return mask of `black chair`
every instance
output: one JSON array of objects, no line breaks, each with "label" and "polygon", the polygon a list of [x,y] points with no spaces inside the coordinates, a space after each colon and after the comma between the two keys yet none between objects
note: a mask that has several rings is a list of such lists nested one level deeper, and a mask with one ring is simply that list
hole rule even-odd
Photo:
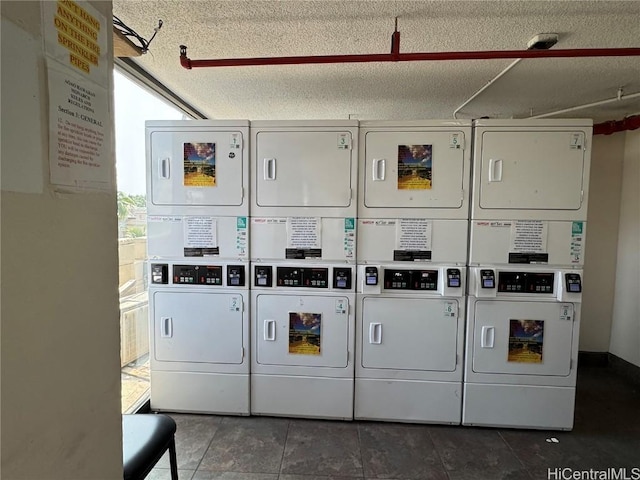
[{"label": "black chair", "polygon": [[123,437],[123,454],[124,480],[142,480],[147,476],[168,449],[170,456],[171,480],[178,480],[175,442],[176,422],[170,417],[165,415],[147,414],[122,415]]}]

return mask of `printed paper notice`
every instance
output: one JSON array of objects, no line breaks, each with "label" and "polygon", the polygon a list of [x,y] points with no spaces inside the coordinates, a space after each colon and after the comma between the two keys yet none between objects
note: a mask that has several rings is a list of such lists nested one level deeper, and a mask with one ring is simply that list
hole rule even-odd
[{"label": "printed paper notice", "polygon": [[111,123],[109,115],[109,99],[107,90],[85,78],[72,74],[70,69],[59,66],[56,62],[48,61],[48,71],[50,147],[49,151],[50,177],[51,184],[82,189],[111,190],[113,183],[113,168],[111,154]]},{"label": "printed paper notice", "polygon": [[289,312],[289,354],[316,355],[320,355],[321,351],[321,323],[322,314],[316,313]]},{"label": "printed paper notice", "polygon": [[431,251],[432,229],[432,222],[425,219],[398,219],[396,229],[396,250],[421,251]]},{"label": "printed paper notice", "polygon": [[202,248],[204,249],[217,247],[217,222],[215,218],[211,217],[185,217],[184,224],[184,248]]},{"label": "printed paper notice", "polygon": [[520,363],[542,363],[543,359],[543,344],[544,324],[544,320],[528,320],[510,319],[508,361]]},{"label": "printed paper notice", "polygon": [[111,18],[107,19],[88,3],[83,1],[61,0],[41,2],[43,33],[46,54],[63,65],[106,88],[108,84],[110,73],[108,59],[109,52],[107,48],[107,35],[112,35]]},{"label": "printed paper notice", "polygon": [[287,217],[287,248],[300,249],[317,249],[321,248],[321,235],[320,218],[316,217]]},{"label": "printed paper notice", "polygon": [[426,190],[432,188],[432,145],[398,145],[398,177],[397,186],[398,190]]},{"label": "printed paper notice", "polygon": [[512,223],[510,237],[510,252],[543,253],[547,253],[547,244],[548,224],[546,221],[530,220],[517,220]]}]

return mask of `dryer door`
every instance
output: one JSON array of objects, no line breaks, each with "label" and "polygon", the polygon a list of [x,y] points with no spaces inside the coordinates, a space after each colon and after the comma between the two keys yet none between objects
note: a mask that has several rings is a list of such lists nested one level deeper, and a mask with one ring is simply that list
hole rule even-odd
[{"label": "dryer door", "polygon": [[362,367],[367,368],[451,372],[456,370],[458,326],[458,302],[454,300],[365,297],[363,301],[362,324],[360,330],[362,350]]},{"label": "dryer door", "polygon": [[209,131],[197,130],[192,132],[176,131],[155,131],[150,133],[147,164],[150,187],[150,201],[152,205],[163,206],[241,206],[246,198],[243,189],[243,175],[249,175],[243,168],[243,156],[247,151],[243,146],[243,136],[241,131]]},{"label": "dryer door", "polygon": [[256,326],[257,363],[264,365],[285,365],[290,366],[346,368],[348,363],[349,302],[346,297],[332,296],[274,295],[257,295],[255,320]]},{"label": "dryer door", "polygon": [[481,156],[474,161],[481,163],[475,166],[480,176],[479,189],[479,208],[484,209],[559,210],[578,210],[582,207],[583,192],[589,185],[583,185],[583,174],[585,167],[585,131],[538,131],[534,132],[490,131],[481,134]]},{"label": "dryer door", "polygon": [[154,360],[162,362],[179,362],[223,364],[241,364],[243,360],[243,311],[238,305],[243,305],[242,296],[237,294],[186,292],[156,292],[153,296],[153,312]]},{"label": "dryer door", "polygon": [[465,210],[461,213],[466,215],[466,209],[463,209],[465,195],[464,186],[469,166],[464,164],[465,150],[452,145],[452,138],[464,145],[465,134],[461,131],[442,131],[394,132],[370,131],[365,134],[365,159],[362,173],[365,177],[364,190],[364,205],[369,208],[418,208],[427,210],[438,209]]},{"label": "dryer door", "polygon": [[578,340],[573,333],[574,304],[552,302],[503,301],[480,300],[475,303],[473,341],[473,372],[480,373],[561,376],[569,376],[573,342]]},{"label": "dryer door", "polygon": [[255,137],[256,146],[255,167],[256,202],[259,207],[346,207],[351,205],[355,180],[352,176],[352,166],[351,133],[347,131],[259,131]]}]

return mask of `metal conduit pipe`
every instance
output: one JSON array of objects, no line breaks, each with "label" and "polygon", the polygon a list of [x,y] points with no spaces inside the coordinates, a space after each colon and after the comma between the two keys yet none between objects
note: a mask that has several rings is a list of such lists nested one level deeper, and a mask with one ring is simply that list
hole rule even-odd
[{"label": "metal conduit pipe", "polygon": [[520,62],[523,58],[518,58],[497,75],[484,86],[480,89],[467,100],[456,109],[453,114],[453,119],[458,119],[457,115],[459,112],[461,110],[478,96],[488,88],[500,78],[508,72]]},{"label": "metal conduit pipe", "polygon": [[640,97],[640,92],[627,95],[623,95],[620,90],[616,97],[587,104],[572,107],[560,110],[529,117],[526,119],[537,119],[544,118],[578,110],[589,108],[619,101],[631,99]]}]

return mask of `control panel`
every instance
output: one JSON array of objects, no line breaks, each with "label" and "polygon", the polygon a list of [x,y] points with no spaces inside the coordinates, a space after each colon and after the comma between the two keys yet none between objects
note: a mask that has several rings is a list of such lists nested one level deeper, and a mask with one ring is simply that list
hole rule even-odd
[{"label": "control panel", "polygon": [[222,285],[222,266],[187,265],[173,265],[173,284],[186,284],[193,285],[197,284],[202,285],[214,285],[218,286]]},{"label": "control panel", "polygon": [[555,276],[553,272],[546,273],[528,272],[515,272],[510,271],[506,272],[499,272],[498,292],[515,293],[540,294],[550,294],[554,292],[554,280]]},{"label": "control panel", "polygon": [[329,288],[329,268],[291,267],[277,267],[276,272],[276,282],[278,287],[294,287],[317,288]]},{"label": "control panel", "polygon": [[581,284],[581,278],[579,274],[575,273],[565,273],[565,281],[566,291],[570,293],[581,293],[582,289]]},{"label": "control panel", "polygon": [[438,270],[415,270],[393,269],[384,269],[384,288],[392,290],[420,290],[435,291],[438,287]]},{"label": "control panel", "polygon": [[168,264],[151,264],[151,284],[168,284]]}]

